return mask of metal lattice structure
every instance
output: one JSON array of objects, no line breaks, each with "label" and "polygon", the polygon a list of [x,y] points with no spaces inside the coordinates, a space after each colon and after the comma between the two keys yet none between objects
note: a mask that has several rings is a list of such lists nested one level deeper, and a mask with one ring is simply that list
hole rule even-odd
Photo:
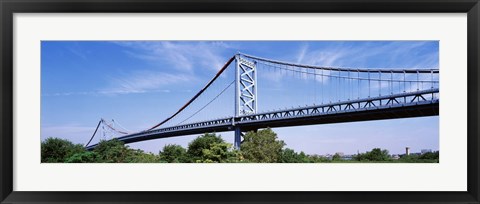
[{"label": "metal lattice structure", "polygon": [[235,62],[236,64],[236,92],[237,94],[235,100],[236,108],[236,112],[235,116],[240,116],[253,114],[257,113],[257,80],[257,76],[256,63],[248,60],[244,58],[239,54],[237,54]]},{"label": "metal lattice structure", "polygon": [[[235,107],[235,116],[238,117],[246,115],[256,114],[258,109],[257,100],[257,76],[256,63],[248,60],[242,57],[242,55],[238,54],[235,56],[236,72],[236,77],[235,81],[236,86]],[[237,148],[239,148],[243,134],[240,127],[235,127],[234,146]]]}]

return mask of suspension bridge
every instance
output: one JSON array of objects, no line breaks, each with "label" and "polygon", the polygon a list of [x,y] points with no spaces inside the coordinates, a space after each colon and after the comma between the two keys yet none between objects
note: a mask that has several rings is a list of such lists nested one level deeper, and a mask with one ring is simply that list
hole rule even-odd
[{"label": "suspension bridge", "polygon": [[244,132],[267,128],[363,121],[430,116],[439,115],[439,70],[435,68],[357,68],[329,67],[286,62],[239,53],[231,57],[207,84],[182,106],[161,122],[147,129],[133,132],[126,129],[115,121],[100,120],[90,140],[86,145],[86,149],[93,149],[97,144],[90,145],[95,136],[101,134],[110,134],[125,144],[155,139],[216,132],[234,131],[234,147],[239,149]]}]

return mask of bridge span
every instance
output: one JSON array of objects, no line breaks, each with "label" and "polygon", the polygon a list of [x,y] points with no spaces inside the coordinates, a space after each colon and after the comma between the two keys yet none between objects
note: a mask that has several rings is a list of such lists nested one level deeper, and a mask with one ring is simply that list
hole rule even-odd
[{"label": "bridge span", "polygon": [[[438,69],[361,69],[324,67],[309,65],[304,65],[278,61],[242,54],[238,54],[231,58],[227,62],[213,78],[196,94],[171,116],[149,129],[133,133],[124,132],[108,124],[102,119],[98,124],[94,134],[85,147],[91,151],[97,144],[89,145],[101,124],[121,135],[117,139],[127,144],[137,142],[155,139],[216,132],[235,131],[235,148],[240,148],[242,133],[249,131],[254,131],[264,128],[269,128],[365,121],[428,116],[434,116],[439,114],[439,106]],[[289,108],[283,108],[267,111],[259,111],[257,100],[258,94],[257,87],[258,81],[257,72],[260,64],[299,74],[301,80],[305,76],[321,77],[322,87],[326,78],[339,81],[339,86],[341,79],[350,88],[357,86],[358,96],[354,98],[350,92],[348,98],[327,103],[307,105]],[[165,126],[166,123],[176,117],[208,89],[229,66],[234,61],[235,78],[226,88],[221,91],[220,95],[233,84],[235,84],[234,113],[229,116],[213,119],[208,119],[197,122],[186,122],[191,116],[176,125]],[[388,83],[389,94],[382,95],[381,86]],[[374,96],[375,88],[371,85],[378,83],[379,95]],[[361,84],[368,84],[368,92],[360,88]],[[197,114],[210,104],[209,102],[193,115]],[[364,91],[366,95],[361,97],[361,91]]]}]

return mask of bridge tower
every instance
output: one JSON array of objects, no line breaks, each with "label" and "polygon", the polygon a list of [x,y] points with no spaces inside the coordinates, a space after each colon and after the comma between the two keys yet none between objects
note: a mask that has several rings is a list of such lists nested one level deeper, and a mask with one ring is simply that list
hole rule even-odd
[{"label": "bridge tower", "polygon": [[[256,62],[252,61],[242,58],[241,54],[236,54],[235,58],[236,68],[235,74],[236,78],[235,83],[235,118],[246,115],[256,114],[258,109],[257,100],[257,75]],[[241,139],[242,135],[242,131],[239,126],[235,127],[235,132],[234,147],[239,150],[240,147]]]}]

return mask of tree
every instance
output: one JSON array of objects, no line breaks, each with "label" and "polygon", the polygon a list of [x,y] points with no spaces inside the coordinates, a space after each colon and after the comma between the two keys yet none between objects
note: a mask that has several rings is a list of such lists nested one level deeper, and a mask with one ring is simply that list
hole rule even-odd
[{"label": "tree", "polygon": [[313,163],[313,161],[310,156],[305,153],[302,150],[298,155],[299,163]]},{"label": "tree", "polygon": [[274,163],[280,161],[282,152],[282,148],[286,145],[282,140],[278,140],[277,135],[269,128],[266,129],[260,130],[257,132],[251,131],[246,134],[243,141],[241,145],[241,151],[244,157],[247,161],[261,163]]},{"label": "tree", "polygon": [[438,163],[439,157],[439,151],[434,151],[436,152],[428,152],[423,154],[419,156],[419,159],[426,160],[436,160]]},{"label": "tree", "polygon": [[241,161],[241,155],[240,155],[236,152],[232,150],[232,144],[223,142],[221,143],[215,143],[211,144],[210,148],[206,149],[203,149],[202,154],[202,158],[201,162],[212,163],[228,163],[237,162]]},{"label": "tree", "polygon": [[[302,150],[299,154],[292,149],[287,148],[283,150],[282,151],[281,156],[279,161],[277,162],[286,163],[318,163],[330,162],[332,161],[327,158],[322,156],[316,155],[309,155],[305,154]],[[336,158],[335,155],[334,158]]]},{"label": "tree", "polygon": [[127,146],[128,151],[125,158],[124,162],[129,163],[154,163],[161,162],[158,156],[155,155],[151,153],[147,153],[142,150],[138,149],[129,149]]},{"label": "tree", "polygon": [[391,159],[388,150],[382,150],[379,148],[375,148],[368,152],[361,154],[359,154],[354,157],[354,160],[361,161],[390,161]]},{"label": "tree", "polygon": [[337,152],[336,154],[332,156],[332,161],[341,161],[342,159],[342,158]]},{"label": "tree", "polygon": [[166,144],[163,148],[159,153],[160,160],[163,161],[170,163],[180,163],[187,162],[187,153],[186,149],[179,145],[171,144],[167,145]]},{"label": "tree", "polygon": [[68,158],[77,153],[81,153],[86,151],[83,146],[78,144],[74,144],[71,142],[67,140],[56,138],[48,138],[42,142],[41,145],[41,162],[54,163],[58,163],[65,162],[67,158]]},{"label": "tree", "polygon": [[279,161],[283,163],[298,163],[300,162],[298,156],[298,154],[292,149],[287,148],[283,150],[282,150],[280,159]]},{"label": "tree", "polygon": [[310,162],[315,163],[322,163],[329,162],[331,161],[327,158],[323,156],[315,155],[309,155],[308,157]]},{"label": "tree", "polygon": [[127,158],[129,153],[131,153],[127,147],[125,147],[123,142],[118,140],[119,139],[113,139],[111,140],[104,140],[100,141],[94,149],[93,151],[98,154],[98,162],[107,163],[121,163],[126,162],[126,158]]},{"label": "tree", "polygon": [[399,160],[399,161],[407,163],[438,163],[439,161],[439,152],[437,151],[435,152],[429,152],[419,155],[414,154],[406,155],[402,155]]},{"label": "tree", "polygon": [[190,162],[197,162],[197,160],[202,160],[203,152],[204,149],[208,149],[210,148],[212,144],[219,143],[224,143],[224,141],[219,134],[219,136],[218,136],[214,133],[205,133],[205,134],[196,138],[196,139],[189,143],[188,147],[187,154],[190,160]]},{"label": "tree", "polygon": [[88,151],[84,151],[86,152],[77,153],[66,159],[65,163],[95,163],[97,162],[98,154],[94,152]]}]

